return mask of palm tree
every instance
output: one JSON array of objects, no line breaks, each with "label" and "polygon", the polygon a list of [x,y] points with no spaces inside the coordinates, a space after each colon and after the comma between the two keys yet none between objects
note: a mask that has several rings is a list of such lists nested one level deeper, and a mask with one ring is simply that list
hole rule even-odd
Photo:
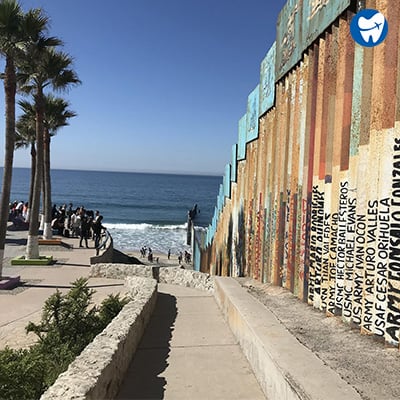
[{"label": "palm tree", "polygon": [[3,175],[2,190],[0,202],[0,277],[2,276],[3,262],[7,225],[9,214],[9,206],[11,187],[14,148],[15,130],[15,107],[16,85],[16,72],[15,61],[18,45],[20,40],[22,13],[20,6],[16,1],[8,0],[0,1],[0,53],[6,60],[4,75],[1,77],[4,79],[5,101],[5,154]]},{"label": "palm tree", "polygon": [[[43,195],[44,199],[44,208],[45,220],[51,220],[52,205],[51,196],[50,154],[50,141],[52,136],[54,136],[61,127],[69,125],[68,119],[76,116],[76,113],[67,108],[71,105],[65,99],[56,97],[50,93],[45,96],[45,109],[44,128],[45,132],[44,145],[44,167],[43,180],[50,183],[44,185]],[[36,114],[35,105],[25,100],[20,100],[18,103],[23,112],[20,116],[16,125],[16,143],[15,148],[31,147],[31,179],[29,201],[31,205],[33,194],[33,188],[36,166],[36,141],[35,118]],[[49,240],[50,237],[44,237]],[[48,231],[51,233],[51,229]]]},{"label": "palm tree", "polygon": [[51,186],[50,159],[50,143],[51,139],[61,127],[69,125],[68,119],[76,116],[76,113],[68,109],[69,103],[65,100],[61,98],[57,98],[50,94],[45,96],[44,142],[44,215],[45,227],[43,235],[45,239],[51,239],[52,235],[51,225],[52,211]]},{"label": "palm tree", "polygon": [[19,116],[16,126],[15,149],[25,148],[30,147],[31,161],[31,171],[30,186],[28,206],[29,208],[31,206],[33,194],[33,184],[35,175],[36,163],[36,141],[35,118],[35,111],[33,105],[28,101],[24,100],[20,100],[18,103],[23,112],[23,114]]},{"label": "palm tree", "polygon": [[[39,257],[38,235],[39,228],[40,191],[43,173],[44,149],[44,145],[46,132],[45,125],[45,89],[50,88],[57,90],[66,90],[70,85],[79,84],[80,82],[75,72],[71,69],[72,59],[66,53],[50,48],[36,46],[30,49],[30,56],[21,67],[19,77],[22,90],[33,95],[35,107],[36,137],[36,147],[37,151],[35,176],[32,202],[30,212],[30,219],[26,257],[29,259]],[[51,229],[51,214],[50,219],[45,222],[45,230]],[[44,182],[45,187],[50,183]]]},{"label": "palm tree", "polygon": [[3,175],[2,190],[0,202],[0,277],[2,276],[4,252],[9,209],[9,205],[11,186],[15,136],[15,107],[16,85],[16,70],[19,65],[23,52],[22,47],[27,43],[36,40],[40,33],[46,28],[47,22],[47,18],[43,16],[40,10],[34,8],[24,15],[18,2],[14,0],[0,0],[0,54],[5,60],[5,70],[1,77],[4,81],[5,99],[5,155]]}]

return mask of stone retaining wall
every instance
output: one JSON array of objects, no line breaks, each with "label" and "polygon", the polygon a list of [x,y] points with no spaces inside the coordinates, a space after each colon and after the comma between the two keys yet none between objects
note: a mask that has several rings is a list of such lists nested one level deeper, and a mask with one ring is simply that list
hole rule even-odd
[{"label": "stone retaining wall", "polygon": [[98,263],[91,266],[90,277],[101,277],[113,279],[123,279],[128,276],[138,276],[146,278],[153,278],[153,270],[151,266],[141,265],[128,264],[108,263]]},{"label": "stone retaining wall", "polygon": [[96,400],[113,398],[117,395],[121,383],[156,304],[157,294],[157,282],[152,279],[131,276],[126,278],[125,282],[132,299],[121,311],[117,317],[98,335],[70,365],[67,371],[60,375],[54,384],[42,395],[41,400],[61,399],[68,400],[92,399]]},{"label": "stone retaining wall", "polygon": [[96,264],[91,267],[91,277],[104,277],[108,278],[121,279],[127,276],[138,276],[156,279],[159,283],[173,284],[212,292],[214,291],[214,280],[212,276],[208,274],[176,267],[162,267],[139,265],[115,264]]}]

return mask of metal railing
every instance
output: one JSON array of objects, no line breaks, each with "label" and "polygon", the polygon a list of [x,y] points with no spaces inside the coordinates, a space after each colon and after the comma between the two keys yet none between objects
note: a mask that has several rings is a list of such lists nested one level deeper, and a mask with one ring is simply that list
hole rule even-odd
[{"label": "metal railing", "polygon": [[109,241],[112,246],[113,241],[112,237],[108,231],[109,230],[105,230],[102,234],[102,239],[98,246],[96,248],[96,256],[98,256],[101,249],[107,249],[109,246]]}]

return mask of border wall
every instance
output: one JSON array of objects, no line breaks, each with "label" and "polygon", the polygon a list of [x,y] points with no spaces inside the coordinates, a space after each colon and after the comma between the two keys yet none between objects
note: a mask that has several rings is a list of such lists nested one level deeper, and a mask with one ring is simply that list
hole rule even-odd
[{"label": "border wall", "polygon": [[[261,64],[259,85],[249,94],[245,113],[238,123],[238,142],[232,146],[232,162],[226,166],[213,217],[201,246],[196,245],[194,258],[201,271],[224,276],[245,276],[287,288],[302,300],[330,316],[338,316],[365,334],[377,336],[391,346],[399,346],[400,320],[400,61],[399,55],[400,8],[393,0],[289,0],[280,13],[277,23],[276,41]],[[350,36],[350,21],[360,7],[376,9],[386,16],[389,27],[388,35],[381,45],[371,48],[359,46]]]}]

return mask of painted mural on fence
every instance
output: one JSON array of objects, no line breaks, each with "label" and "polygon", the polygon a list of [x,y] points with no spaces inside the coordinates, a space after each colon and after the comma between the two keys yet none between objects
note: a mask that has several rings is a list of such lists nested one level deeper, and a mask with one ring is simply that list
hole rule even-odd
[{"label": "painted mural on fence", "polygon": [[276,79],[278,80],[283,76],[295,65],[300,61],[303,49],[302,46],[301,26],[302,22],[302,17],[301,8],[302,0],[288,0],[288,1],[280,13],[278,18],[277,27],[276,47],[280,50],[276,52]]},{"label": "painted mural on fence", "polygon": [[246,114],[239,120],[238,127],[238,141],[237,146],[238,144],[237,153],[237,159],[238,161],[243,160],[246,158],[246,153],[247,131],[247,114]]},{"label": "painted mural on fence", "polygon": [[302,24],[301,28],[302,32],[302,40],[301,47],[303,51],[316,40],[324,30],[335,21],[340,14],[349,7],[351,0],[310,0],[308,1],[303,1],[302,12]]},{"label": "painted mural on fence", "polygon": [[258,138],[258,128],[259,106],[259,84],[249,95],[247,104],[246,133],[246,141],[249,142]]},{"label": "painted mural on fence", "polygon": [[277,39],[276,44],[279,50],[276,55],[276,71],[277,79],[281,78],[301,60],[304,51],[349,7],[351,0],[289,0],[281,12],[278,18],[277,29]]},{"label": "painted mural on fence", "polygon": [[259,116],[263,115],[266,112],[273,107],[275,98],[275,71],[276,49],[276,42],[274,42],[261,64],[260,70],[260,74],[259,111]]},{"label": "painted mural on fence", "polygon": [[[260,74],[259,108],[261,117],[250,123],[257,100],[250,95],[248,99],[248,111],[239,122],[239,137],[236,157],[232,147],[232,160],[237,159],[235,181],[233,177],[233,162],[230,173],[230,201],[222,201],[220,195],[211,230],[216,234],[207,235],[208,247],[199,251],[224,274],[243,275],[286,287],[301,299],[330,316],[335,315],[364,334],[376,336],[391,346],[399,346],[400,332],[400,87],[399,55],[400,9],[390,8],[388,36],[383,43],[368,51],[355,44],[350,35],[351,13],[348,0],[328,1],[298,1],[290,0],[280,14],[277,30],[274,96],[273,106],[262,112],[264,77]],[[388,0],[381,0],[377,3],[366,0],[366,6],[377,5],[388,11],[390,5]],[[260,128],[256,136],[248,135],[248,126]]]}]

